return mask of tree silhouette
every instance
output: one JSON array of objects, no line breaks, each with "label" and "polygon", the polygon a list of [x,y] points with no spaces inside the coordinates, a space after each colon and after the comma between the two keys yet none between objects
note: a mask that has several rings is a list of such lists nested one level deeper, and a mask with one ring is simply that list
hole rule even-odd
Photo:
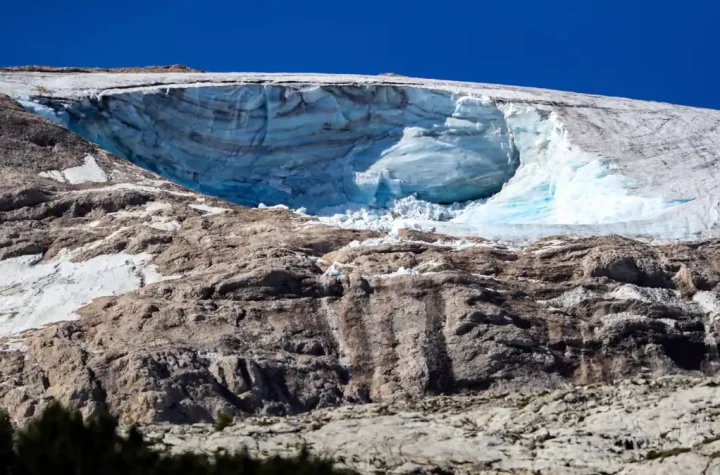
[{"label": "tree silhouette", "polygon": [[319,475],[350,474],[350,471],[335,469],[329,461],[313,457],[304,449],[297,457],[287,458],[275,457],[263,460],[253,458],[245,452],[231,454],[222,452],[212,455],[191,453],[175,454],[164,453],[151,448],[136,427],[131,427],[126,436],[118,434],[118,421],[108,414],[98,414],[85,421],[78,410],[69,410],[58,404],[52,404],[38,417],[29,422],[26,427],[15,430],[7,413],[0,411],[0,475],[227,475],[274,475],[278,474]]}]

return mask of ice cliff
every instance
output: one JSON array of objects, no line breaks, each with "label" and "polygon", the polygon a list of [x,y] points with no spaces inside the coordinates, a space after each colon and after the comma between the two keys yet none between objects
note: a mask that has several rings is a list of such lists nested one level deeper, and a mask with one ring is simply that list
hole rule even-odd
[{"label": "ice cliff", "polygon": [[[420,199],[443,204],[488,197],[499,191],[518,166],[517,154],[501,111],[480,98],[423,89],[405,89],[387,86],[334,86],[296,87],[249,85],[141,91],[84,100],[57,108],[55,101],[46,101],[45,115],[123,157],[192,188],[248,206],[285,204],[315,212],[324,207],[353,203],[381,207],[386,206],[394,199],[415,195]],[[27,106],[42,111],[31,102]]]},{"label": "ice cliff", "polygon": [[686,239],[717,234],[719,193],[716,179],[720,137],[718,112],[669,105],[540,90],[395,78],[342,76],[208,74],[26,74],[26,82],[20,85],[17,74],[0,76],[0,90],[19,98],[25,107],[59,123],[116,154],[193,189],[246,205],[288,205],[332,224],[380,229],[407,226],[461,235],[479,235],[501,239],[523,239],[552,234],[620,234],[670,239]]}]

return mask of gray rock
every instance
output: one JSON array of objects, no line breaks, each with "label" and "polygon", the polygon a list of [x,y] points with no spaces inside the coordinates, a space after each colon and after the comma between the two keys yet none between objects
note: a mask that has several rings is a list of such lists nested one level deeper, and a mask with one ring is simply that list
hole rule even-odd
[{"label": "gray rock", "polygon": [[[699,474],[716,473],[720,464],[719,418],[720,393],[714,385],[720,381],[695,378],[672,377],[659,380],[651,386],[629,382],[611,386],[578,387],[519,397],[515,394],[498,397],[476,396],[455,396],[319,410],[312,413],[275,420],[247,419],[216,433],[209,425],[202,433],[189,433],[169,445],[173,451],[195,450],[211,453],[221,447],[231,450],[247,449],[257,456],[292,455],[304,444],[317,454],[333,458],[339,464],[367,473],[384,470],[390,473],[436,473],[443,470],[454,473],[526,473],[573,474],[618,473],[626,474],[667,473]],[[164,426],[149,425],[141,429],[153,434]]]}]

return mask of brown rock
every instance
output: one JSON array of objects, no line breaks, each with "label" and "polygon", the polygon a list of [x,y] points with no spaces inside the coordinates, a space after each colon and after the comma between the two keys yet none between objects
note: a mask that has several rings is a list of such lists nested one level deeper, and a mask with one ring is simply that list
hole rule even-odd
[{"label": "brown rock", "polygon": [[[125,421],[187,423],[212,420],[220,410],[239,416],[296,414],[338,404],[423,397],[427,395],[552,389],[572,382],[593,383],[631,377],[714,371],[715,317],[690,299],[697,290],[714,291],[720,281],[719,242],[657,246],[612,236],[581,239],[543,239],[519,251],[478,241],[481,246],[458,248],[437,243],[445,237],[408,231],[403,242],[373,246],[346,247],[349,243],[379,236],[376,232],[329,228],[285,210],[245,208],[194,194],[103,152],[44,119],[29,114],[5,99],[0,106],[0,166],[3,170],[0,200],[0,259],[39,253],[46,260],[74,248],[74,263],[117,253],[147,253],[160,274],[173,280],[143,281],[136,291],[99,298],[78,310],[80,320],[59,323],[3,340],[8,350],[0,353],[0,402],[21,422],[55,399],[79,407],[87,414],[107,408]],[[110,177],[109,182],[74,185],[36,176],[38,172],[76,166],[91,152]],[[199,199],[228,211],[213,216],[188,207]],[[341,264],[341,276],[326,275],[325,270],[334,262]],[[400,267],[413,270],[411,274],[396,274]],[[10,345],[21,337],[24,348]]]}]

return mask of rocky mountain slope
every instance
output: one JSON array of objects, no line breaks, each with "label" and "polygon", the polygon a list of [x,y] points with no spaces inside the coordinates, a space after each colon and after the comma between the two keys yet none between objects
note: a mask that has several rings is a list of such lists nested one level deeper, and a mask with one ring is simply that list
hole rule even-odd
[{"label": "rocky mountain slope", "polygon": [[208,425],[183,426],[160,424],[143,427],[145,432],[156,445],[175,451],[201,451],[212,453],[217,449],[238,450],[247,447],[251,453],[261,456],[294,454],[304,445],[362,473],[548,474],[611,474],[635,475],[720,474],[720,437],[718,433],[720,393],[717,380],[698,381],[679,377],[651,381],[640,379],[612,386],[583,386],[521,396],[511,393],[488,397],[433,397],[419,400],[328,409],[286,418],[250,418],[218,432]]},{"label": "rocky mountain slope", "polygon": [[[402,228],[390,233],[326,225],[321,219],[281,207],[247,208],[191,191],[104,151],[62,127],[26,110],[8,96],[0,96],[0,365],[0,402],[20,423],[54,399],[79,407],[85,414],[108,409],[127,423],[140,422],[161,442],[184,447],[173,435],[202,450],[247,443],[253,434],[259,451],[290,450],[298,432],[320,450],[358,461],[354,465],[367,472],[383,465],[401,472],[436,469],[472,473],[482,470],[518,473],[633,473],[636,468],[682,473],[714,473],[720,405],[713,375],[717,373],[720,321],[720,240],[654,243],[616,236],[553,236],[522,246]],[[210,423],[220,411],[249,421],[207,438],[208,427],[164,424]],[[629,386],[628,378],[644,382]]]}]

